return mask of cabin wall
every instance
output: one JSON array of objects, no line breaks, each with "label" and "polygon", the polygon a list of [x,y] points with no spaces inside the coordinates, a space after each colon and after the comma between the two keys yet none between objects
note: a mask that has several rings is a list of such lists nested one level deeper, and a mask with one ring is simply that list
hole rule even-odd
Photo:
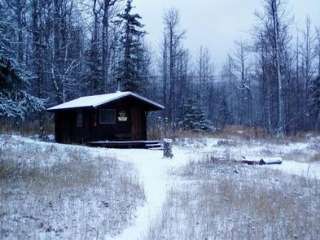
[{"label": "cabin wall", "polygon": [[128,98],[126,99],[122,99],[118,101],[104,105],[98,108],[98,109],[116,109],[118,114],[121,111],[126,111],[129,117],[128,122],[122,123],[117,121],[117,124],[108,126],[108,125],[103,126],[99,124],[99,128],[101,129],[100,134],[102,135],[95,135],[98,136],[99,140],[106,140],[105,136],[107,135],[109,140],[147,140],[146,127],[146,106],[137,101],[133,98]]},{"label": "cabin wall", "polygon": [[[106,109],[115,109],[116,111],[116,123],[114,124],[103,124],[99,122],[99,110],[104,108],[99,108],[99,109],[95,110],[95,126],[91,128],[92,135],[91,137],[91,141],[108,140],[131,140],[132,136],[131,135],[131,120],[130,109],[124,108],[105,108]],[[127,122],[121,122],[117,119],[120,111],[126,111],[128,114],[128,118]]]},{"label": "cabin wall", "polygon": [[59,112],[55,114],[55,138],[56,142],[61,143],[71,143],[73,140],[72,136],[73,120],[73,115],[71,112],[67,112],[61,113],[63,112]]}]

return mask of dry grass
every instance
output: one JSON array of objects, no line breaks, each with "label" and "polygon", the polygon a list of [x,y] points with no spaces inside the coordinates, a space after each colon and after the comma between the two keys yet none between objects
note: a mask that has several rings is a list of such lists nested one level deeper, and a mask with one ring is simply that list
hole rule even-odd
[{"label": "dry grass", "polygon": [[298,150],[294,150],[283,155],[281,159],[291,161],[304,162],[311,163],[320,161],[320,153],[318,152],[309,152]]},{"label": "dry grass", "polygon": [[270,136],[264,129],[256,127],[248,127],[236,125],[230,125],[226,126],[221,130],[220,130],[215,133],[215,137],[224,138],[234,137],[238,137],[244,139],[250,140],[251,139],[265,139],[270,137]]},{"label": "dry grass", "polygon": [[320,162],[320,153],[316,153],[318,154],[314,154],[310,159],[310,162]]},{"label": "dry grass", "polygon": [[[24,136],[34,136],[39,134],[40,133],[39,126],[39,121],[37,120],[30,120],[28,119],[22,122],[23,121],[19,121],[15,122],[13,119],[7,120],[2,120],[4,119],[0,120],[0,133],[5,134],[18,134]],[[49,116],[48,114],[44,114],[45,118],[46,118],[44,126],[44,132],[47,136],[54,133],[54,125],[53,121]]]},{"label": "dry grass", "polygon": [[0,239],[104,239],[107,234],[112,236],[117,234],[131,223],[137,207],[143,203],[145,196],[135,172],[130,164],[120,162],[108,156],[100,156],[94,153],[93,149],[81,147],[65,146],[61,145],[31,142],[15,139],[11,137],[1,137],[0,145]]},{"label": "dry grass", "polygon": [[259,167],[252,167],[220,161],[213,162],[207,158],[200,162],[194,162],[178,173],[184,180],[180,186],[173,188],[169,195],[160,220],[150,231],[148,239],[168,239],[172,240],[177,239],[191,240],[202,239],[309,239],[318,239],[320,232],[318,225],[320,221],[320,181],[300,177],[288,176],[276,171]]},{"label": "dry grass", "polygon": [[148,139],[159,139],[168,138],[173,139],[192,138],[196,139],[208,137],[212,137],[215,135],[212,133],[201,132],[187,131],[182,129],[178,129],[174,130],[170,128],[165,129],[161,129],[154,127],[148,129]]},{"label": "dry grass", "polygon": [[241,139],[242,141],[259,140],[267,141],[271,143],[280,144],[288,144],[293,142],[297,142],[304,141],[313,137],[319,136],[319,133],[313,132],[298,132],[293,135],[288,135],[284,137],[278,138],[273,135],[268,133],[265,129],[258,127],[250,127],[235,125],[227,125],[222,129],[211,133],[209,132],[200,132],[188,131],[181,129],[173,129],[169,127],[164,128],[153,127],[148,129],[148,137],[151,139],[161,139],[165,138],[178,139],[188,138],[192,139],[211,138],[234,139]]},{"label": "dry grass", "polygon": [[1,168],[0,173],[0,182],[4,183],[9,180],[18,180],[28,184],[30,191],[36,190],[39,191],[46,191],[47,188],[59,190],[57,189],[73,188],[89,186],[93,186],[97,184],[102,175],[101,169],[111,169],[112,162],[113,160],[104,163],[102,159],[98,158],[99,163],[82,162],[78,159],[72,157],[70,161],[65,163],[59,163],[49,167],[31,166],[30,167],[21,165],[22,164],[17,165],[13,163],[4,162],[0,161]]},{"label": "dry grass", "polygon": [[153,126],[148,129],[148,137],[152,139],[158,139],[167,138],[176,139],[189,138],[196,139],[210,137],[208,138],[214,137],[227,138],[236,136],[246,138],[252,138],[254,135],[256,139],[258,137],[265,138],[266,134],[262,129],[258,128],[250,128],[239,126],[226,126],[224,129],[211,132],[194,131],[181,129],[182,128],[174,128],[169,125],[165,126],[161,126]]}]

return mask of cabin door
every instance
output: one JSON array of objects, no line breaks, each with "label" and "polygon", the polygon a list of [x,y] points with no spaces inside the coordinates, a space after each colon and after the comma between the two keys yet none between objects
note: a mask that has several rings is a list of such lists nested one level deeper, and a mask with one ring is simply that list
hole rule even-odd
[{"label": "cabin door", "polygon": [[132,124],[132,140],[142,140],[142,119],[141,110],[136,108],[134,108],[131,110]]}]

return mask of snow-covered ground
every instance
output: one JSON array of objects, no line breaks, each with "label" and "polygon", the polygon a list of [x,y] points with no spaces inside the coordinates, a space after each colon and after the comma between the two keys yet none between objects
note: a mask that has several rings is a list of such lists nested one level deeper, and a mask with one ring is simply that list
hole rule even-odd
[{"label": "snow-covered ground", "polygon": [[285,173],[293,175],[302,176],[307,178],[311,178],[320,179],[320,162],[316,163],[308,163],[292,161],[285,160],[281,165],[277,165],[267,166],[273,169],[279,170]]},{"label": "snow-covered ground", "polygon": [[285,158],[291,154],[298,153],[303,156],[307,155],[308,159],[294,159],[301,162],[284,159],[283,165],[269,166],[267,168],[276,169],[291,174],[313,178],[320,178],[320,164],[316,162],[311,163],[307,161],[318,153],[315,139],[309,142],[304,143],[300,142],[283,145],[264,142],[247,142],[237,141],[231,142],[221,139],[200,139],[196,140],[188,139],[178,141],[174,148],[174,157],[171,159],[163,159],[162,152],[146,150],[110,150],[115,158],[123,161],[127,161],[135,165],[138,170],[146,196],[146,203],[138,211],[135,223],[114,239],[120,240],[131,239],[145,239],[150,230],[163,214],[162,210],[168,198],[168,193],[174,188],[182,182],[171,172],[188,165],[192,161],[200,159],[207,154],[212,154],[215,156],[225,158],[223,159],[242,160],[244,156],[249,159],[254,158],[278,157]]},{"label": "snow-covered ground", "polygon": [[132,164],[114,159],[108,150],[48,143],[44,143],[16,136],[0,136],[0,239],[105,239],[106,234],[116,236],[135,221],[136,210],[143,204],[145,199],[143,187],[139,185],[139,175]]},{"label": "snow-covered ground", "polygon": [[214,138],[193,140],[189,139],[185,139],[178,142],[180,146],[187,146],[194,149],[195,155],[207,154],[219,159],[240,161],[245,159],[250,160],[270,159],[271,158],[281,159],[284,162],[280,165],[267,166],[268,168],[280,170],[286,173],[311,178],[316,178],[320,179],[320,136],[303,141],[280,143],[276,143],[271,141],[259,140],[261,141],[255,140],[249,141],[237,138],[231,139],[218,139]]},{"label": "snow-covered ground", "polygon": [[[0,157],[9,157],[4,153],[9,149],[13,149],[18,153],[15,164],[24,167],[33,166],[50,169],[60,165],[64,168],[66,159],[75,158],[82,160],[86,158],[85,164],[95,162],[93,171],[99,171],[103,179],[112,180],[102,173],[115,170],[119,173],[112,176],[119,180],[113,184],[122,184],[127,191],[117,191],[117,186],[105,184],[103,188],[99,187],[99,191],[106,192],[113,197],[107,201],[112,204],[112,200],[120,198],[124,201],[118,202],[118,207],[123,209],[106,212],[108,218],[114,219],[114,221],[108,221],[109,227],[99,232],[97,239],[133,240],[138,239],[150,239],[150,232],[157,232],[154,228],[159,223],[159,219],[163,218],[164,209],[172,195],[172,191],[190,191],[192,185],[190,180],[183,179],[178,175],[179,169],[192,166],[189,162],[206,161],[209,157],[232,163],[239,160],[248,159],[258,160],[262,158],[280,158],[284,161],[282,165],[256,167],[254,171],[271,171],[276,170],[284,173],[279,177],[287,175],[303,176],[310,179],[315,178],[320,179],[320,169],[319,148],[320,138],[314,138],[298,142],[286,142],[282,143],[271,141],[250,141],[237,138],[221,139],[214,138],[196,139],[183,139],[176,141],[173,151],[175,156],[171,159],[164,159],[161,151],[130,149],[110,149],[70,146],[48,143],[40,143],[34,140],[13,136],[0,136]],[[82,206],[84,201],[89,201],[107,202],[100,199],[95,199],[94,191],[81,200]],[[17,215],[11,215],[0,213],[0,222],[15,219]],[[100,210],[98,206],[94,211],[99,215],[96,225],[103,224],[104,215],[98,214]],[[113,158],[112,165],[97,165],[97,159],[103,162]],[[7,209],[8,201],[2,201],[0,209]],[[84,226],[78,224],[75,228],[79,234]],[[226,170],[227,179],[233,179],[231,174]],[[145,201],[141,203],[141,191],[143,191]],[[123,216],[112,216],[121,210]],[[26,186],[23,193],[29,195],[29,190]],[[54,211],[59,214],[59,210],[67,211],[62,207]],[[210,165],[208,172],[215,168],[215,165]],[[137,189],[135,195],[130,192],[134,190],[135,185]],[[1,190],[1,194],[10,194],[6,191]],[[94,226],[96,221],[92,221],[89,225]],[[130,206],[128,210],[124,209],[126,204]],[[20,200],[13,204],[23,204]],[[7,226],[5,222],[0,228]],[[38,198],[33,194],[33,200]],[[61,233],[57,236],[67,236]],[[76,202],[78,197],[73,197]],[[89,164],[88,167],[93,167]]]},{"label": "snow-covered ground", "polygon": [[[233,239],[318,239],[320,232],[318,228],[320,205],[319,182],[319,137],[304,142],[276,143],[261,141],[248,141],[240,139],[229,140],[221,139],[201,139],[197,141],[188,139],[178,142],[179,145],[193,150],[191,156],[192,161],[174,174],[181,177],[176,179],[177,184],[170,189],[165,203],[162,208],[161,215],[150,229],[146,239],[158,240]],[[266,159],[271,157],[283,159],[283,165],[267,166],[249,166],[236,162],[245,159],[258,160],[262,158]]]},{"label": "snow-covered ground", "polygon": [[174,149],[175,155],[172,159],[163,158],[163,155],[161,151],[144,150],[111,150],[112,155],[114,153],[114,157],[123,161],[127,161],[134,164],[140,174],[140,179],[144,188],[146,199],[146,203],[137,212],[137,217],[134,224],[123,232],[118,236],[114,238],[109,236],[107,239],[126,240],[144,239],[154,221],[155,221],[160,217],[162,208],[167,198],[168,190],[172,188],[173,184],[172,179],[170,175],[170,171],[176,168],[183,166],[188,163],[191,153],[188,151],[176,148]]},{"label": "snow-covered ground", "polygon": [[205,239],[209,240],[240,239],[318,239],[320,235],[318,224],[320,220],[320,194],[319,189],[320,181],[313,180],[285,174],[280,171],[274,171],[267,168],[224,162],[193,162],[177,173],[181,178],[181,184],[171,189],[162,210],[162,215],[150,229],[147,240],[201,240]]}]

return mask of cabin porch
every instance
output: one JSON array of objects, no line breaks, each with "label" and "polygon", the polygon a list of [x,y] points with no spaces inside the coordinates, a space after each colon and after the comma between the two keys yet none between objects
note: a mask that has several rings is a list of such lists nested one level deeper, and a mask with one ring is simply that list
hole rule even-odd
[{"label": "cabin porch", "polygon": [[163,142],[159,140],[149,140],[129,141],[110,141],[106,140],[108,141],[98,141],[88,142],[87,145],[94,147],[116,148],[123,149],[130,148],[145,149],[162,150],[163,148]]}]

